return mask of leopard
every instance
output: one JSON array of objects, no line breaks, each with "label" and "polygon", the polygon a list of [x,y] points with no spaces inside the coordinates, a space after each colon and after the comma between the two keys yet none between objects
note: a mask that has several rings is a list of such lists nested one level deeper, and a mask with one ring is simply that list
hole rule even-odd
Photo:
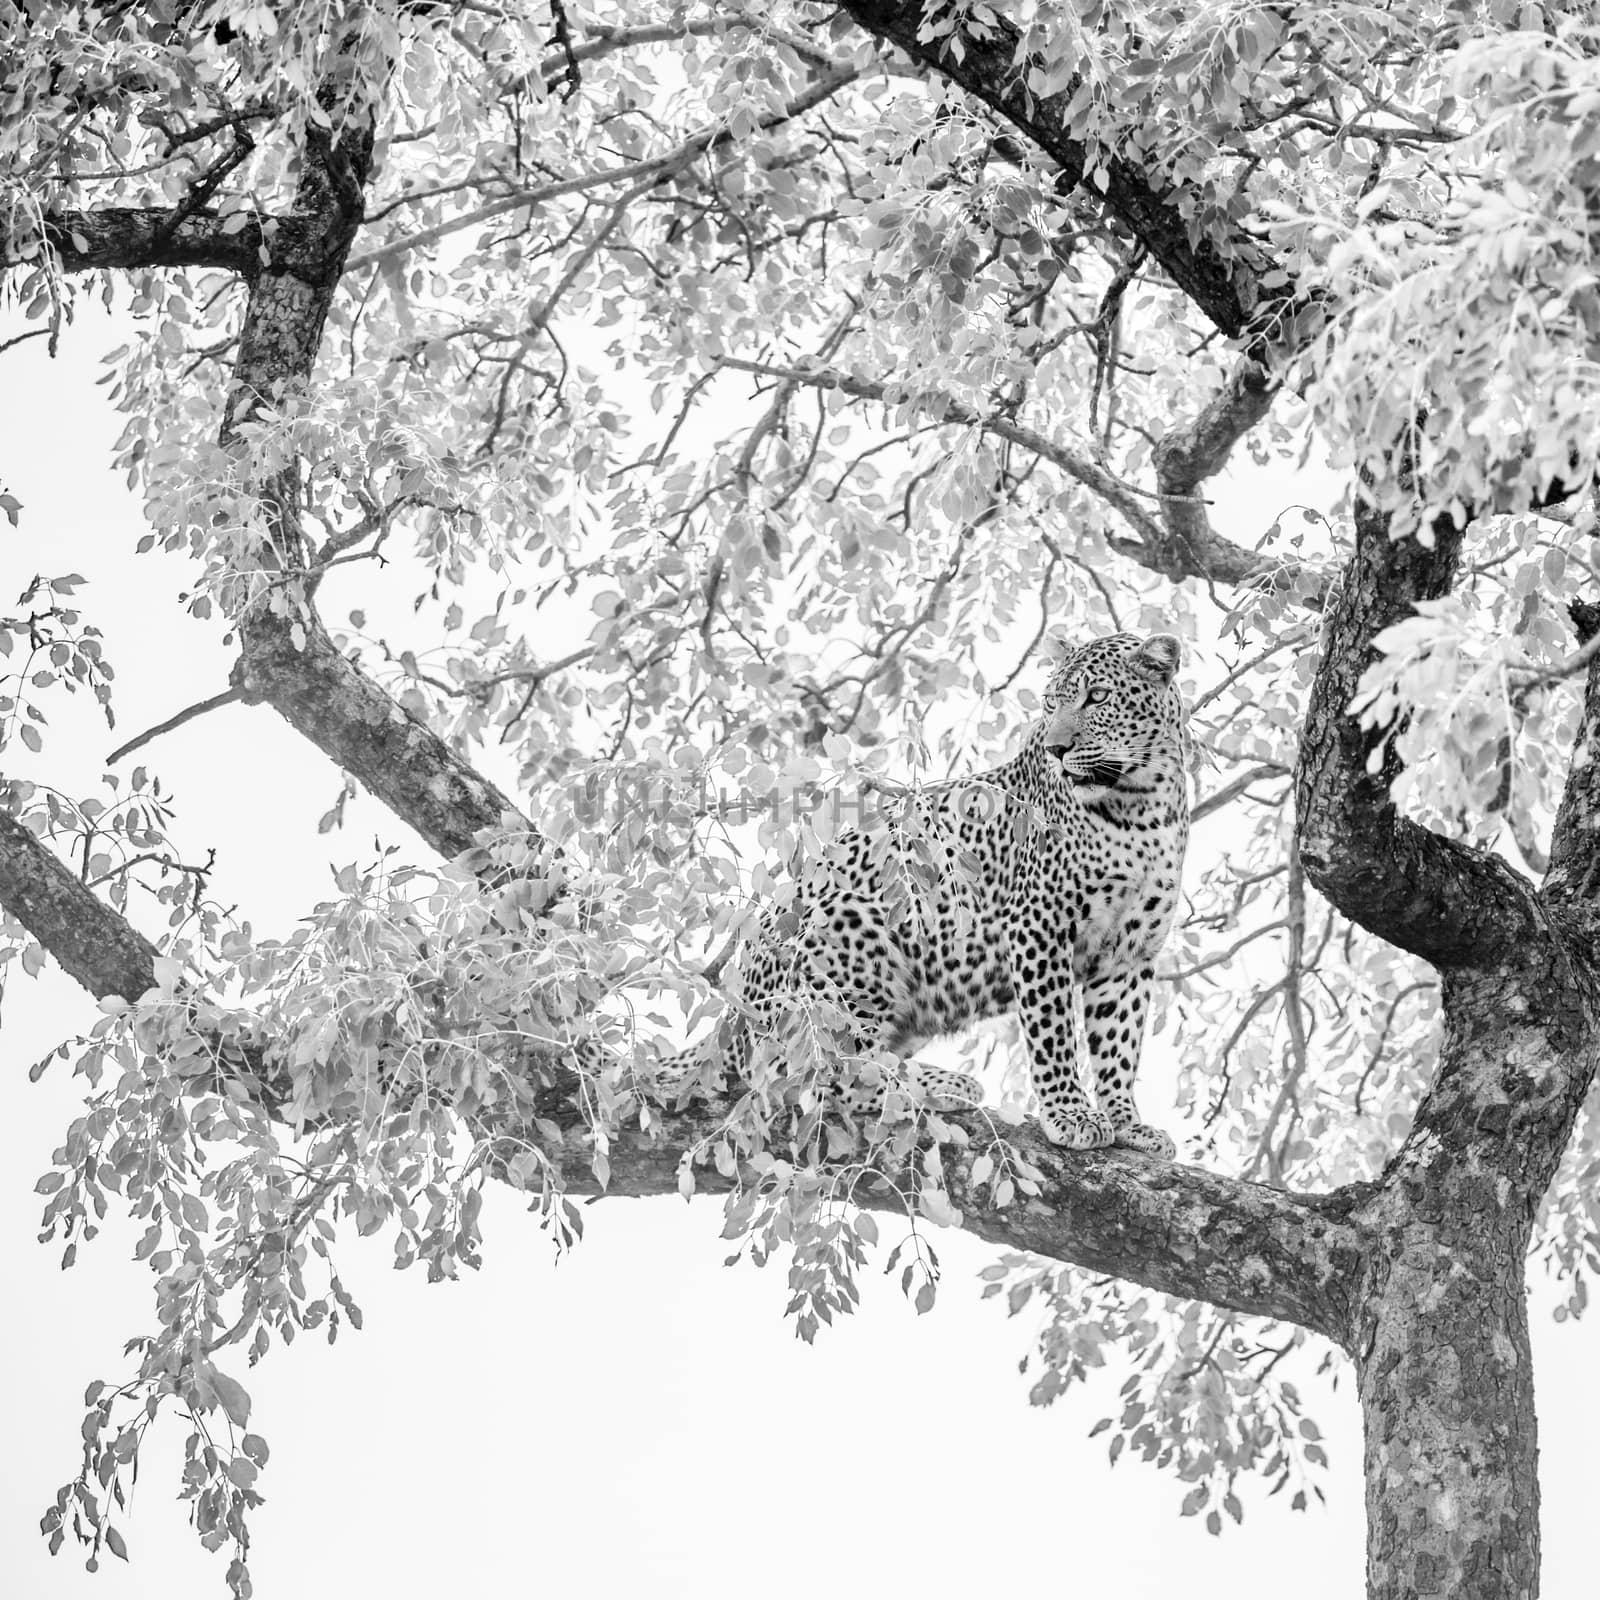
[{"label": "leopard", "polygon": [[1117,633],[1064,649],[1042,695],[1042,711],[1011,758],[985,772],[909,790],[886,815],[839,833],[796,874],[787,897],[768,907],[737,960],[727,988],[734,1003],[714,1038],[693,1057],[715,1056],[729,1085],[747,1081],[754,1051],[793,1017],[796,997],[824,999],[842,1019],[845,1048],[867,1059],[884,1052],[904,1060],[916,1092],[943,1106],[977,1103],[982,1088],[971,1076],[908,1059],[924,1044],[983,1020],[1015,1013],[1020,1020],[1041,1131],[1053,1145],[1080,1151],[1115,1145],[1170,1161],[1177,1148],[1167,1133],[1141,1119],[1133,1097],[1158,956],[1177,913],[1189,822],[1187,714],[1175,683],[1182,647],[1172,634]]}]

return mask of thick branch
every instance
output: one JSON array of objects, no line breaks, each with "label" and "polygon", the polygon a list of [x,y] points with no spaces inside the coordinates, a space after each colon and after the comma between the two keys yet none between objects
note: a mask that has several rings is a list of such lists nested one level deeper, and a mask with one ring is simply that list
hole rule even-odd
[{"label": "thick branch", "polygon": [[1217,216],[1208,218],[1203,232],[1172,192],[1155,187],[1144,164],[1128,161],[1107,150],[1093,151],[1071,135],[1070,104],[1082,83],[1076,74],[1055,94],[1037,95],[1029,91],[1021,33],[1012,23],[990,9],[982,25],[961,28],[959,57],[950,49],[951,35],[926,42],[919,37],[924,18],[924,0],[842,0],[842,9],[867,31],[894,44],[919,64],[935,70],[1009,120],[1058,165],[1069,184],[1078,185],[1092,167],[1104,176],[1103,198],[1107,209],[1146,246],[1172,280],[1225,335],[1272,337],[1287,310],[1283,300],[1265,303],[1258,284],[1282,279],[1261,243]]},{"label": "thick branch", "polygon": [[[303,568],[298,476],[292,467],[276,472],[262,487],[271,517],[276,555],[292,603],[286,615],[259,604],[241,620],[241,655],[232,679],[246,701],[268,703],[331,759],[353,775],[447,858],[467,850],[479,829],[532,828],[503,793],[479,775],[334,647],[301,584]],[[372,124],[363,126],[345,125],[336,141],[325,131],[308,131],[302,174],[291,212],[300,227],[273,237],[271,259],[251,282],[221,439],[237,447],[240,425],[268,398],[310,378],[327,316],[357,227],[372,154]]]},{"label": "thick branch", "polygon": [[[249,274],[256,267],[263,238],[259,220],[237,213],[225,218],[205,210],[190,213],[174,208],[107,207],[93,210],[59,212],[44,218],[44,240],[57,255],[62,270],[209,267]],[[29,258],[18,253],[21,239],[0,240],[0,272]]]},{"label": "thick branch", "polygon": [[[972,1136],[964,1151],[946,1151],[946,1182],[967,1231],[995,1243],[1125,1277],[1151,1288],[1254,1314],[1287,1319],[1344,1341],[1352,1309],[1348,1293],[1360,1267],[1361,1237],[1348,1218],[1366,1192],[1347,1189],[1325,1197],[1303,1197],[1124,1152],[1062,1152],[1047,1144],[1035,1128],[1004,1129],[1004,1136],[1046,1179],[1044,1195],[998,1210],[970,1177],[972,1162],[991,1142],[995,1130],[981,1112],[949,1116]],[[155,949],[14,819],[0,812],[0,902],[94,995],[118,994],[133,1002],[155,985]],[[572,1194],[677,1195],[681,1153],[715,1137],[732,1107],[718,1098],[664,1113],[659,1132],[646,1136],[634,1128],[617,1133],[609,1148],[610,1182],[602,1192],[591,1171],[591,1150],[563,1083],[539,1096],[549,1113],[538,1125],[493,1107],[474,1118],[474,1129],[502,1156],[492,1166],[504,1178],[504,1159],[531,1143],[544,1150]],[[899,1194],[921,1187],[918,1167],[880,1167],[886,1183],[853,1186],[851,1198],[870,1208],[901,1209]],[[261,1059],[254,1057],[247,1086],[275,1117],[288,1099],[263,1080]],[[732,1185],[708,1164],[696,1173],[701,1190],[724,1191]],[[552,1120],[567,1124],[567,1136],[557,1145],[547,1137]],[[234,1046],[218,1039],[218,1059],[240,1059]],[[194,1081],[196,1094],[216,1088],[209,1075]]]},{"label": "thick branch", "polygon": [[1388,517],[1363,497],[1356,508],[1357,548],[1329,611],[1296,771],[1297,835],[1302,859],[1311,881],[1342,914],[1390,942],[1443,968],[1489,963],[1520,949],[1530,955],[1545,944],[1548,925],[1528,883],[1498,858],[1444,838],[1400,815],[1389,794],[1399,764],[1390,751],[1376,772],[1368,770],[1369,757],[1382,740],[1382,730],[1363,730],[1347,711],[1364,668],[1373,658],[1372,640],[1382,629],[1412,614],[1415,602],[1447,595],[1456,575],[1463,532],[1446,515],[1434,520],[1431,546],[1414,537],[1391,538]]},{"label": "thick branch", "polygon": [[360,782],[447,859],[469,849],[477,830],[517,828],[533,834],[532,826],[505,794],[475,771],[336,648],[318,619],[310,615],[295,620],[264,614],[250,623],[233,679],[247,702],[267,702],[304,736]]},{"label": "thick branch", "polygon": [[[1356,1188],[1310,1198],[1120,1151],[1067,1152],[1051,1147],[1033,1125],[998,1130],[1045,1177],[1043,1196],[995,1209],[987,1187],[970,1183],[971,1163],[990,1145],[996,1130],[982,1113],[944,1114],[972,1136],[966,1149],[944,1151],[947,1191],[961,1214],[961,1229],[991,1242],[1133,1281],[1152,1289],[1256,1315],[1286,1319],[1345,1343],[1352,1308],[1347,1297],[1361,1264],[1362,1237],[1347,1218],[1366,1193]],[[716,1136],[730,1107],[715,1099],[667,1114],[659,1138],[628,1132],[609,1145],[610,1183],[602,1192],[590,1169],[590,1150],[582,1138],[553,1149],[537,1130],[511,1138],[507,1153],[525,1138],[542,1145],[572,1193],[642,1196],[678,1194],[680,1154]],[[921,1187],[916,1163],[879,1166],[884,1183],[852,1185],[851,1199],[869,1209],[904,1211],[903,1194]],[[695,1170],[700,1192],[726,1192],[733,1184],[708,1164]]]},{"label": "thick branch", "polygon": [[134,1002],[155,984],[156,948],[82,883],[76,875],[10,814],[0,809],[0,904],[45,948],[74,980],[97,998],[115,994]]}]

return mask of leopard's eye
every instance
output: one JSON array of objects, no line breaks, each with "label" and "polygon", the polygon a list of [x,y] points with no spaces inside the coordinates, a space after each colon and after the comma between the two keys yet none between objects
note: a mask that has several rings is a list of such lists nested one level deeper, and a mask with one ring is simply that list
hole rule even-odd
[{"label": "leopard's eye", "polygon": [[1108,688],[1103,685],[1095,685],[1088,690],[1085,697],[1085,703],[1091,705],[1101,703],[1107,699],[1109,694]]}]

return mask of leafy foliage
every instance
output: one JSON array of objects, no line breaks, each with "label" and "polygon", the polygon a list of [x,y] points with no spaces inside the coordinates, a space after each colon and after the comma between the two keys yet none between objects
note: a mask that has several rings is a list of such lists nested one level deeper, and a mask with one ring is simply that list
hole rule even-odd
[{"label": "leafy foliage", "polygon": [[[661,1119],[656,1063],[720,1008],[706,969],[801,861],[887,791],[996,761],[1032,714],[1049,636],[1161,627],[1190,641],[1201,798],[1229,802],[1201,831],[1154,1034],[1178,1064],[1179,1113],[1208,1164],[1305,1189],[1374,1176],[1406,1125],[1430,1062],[1436,1005],[1424,971],[1322,904],[1291,853],[1287,786],[1314,668],[1314,598],[1348,544],[1347,502],[1240,530],[1279,576],[1231,594],[1171,585],[1150,534],[1159,443],[1225,385],[1236,357],[1102,198],[1125,167],[1177,198],[1189,239],[1236,263],[1278,252],[1269,342],[1284,391],[1248,443],[1268,492],[1323,454],[1388,494],[1375,469],[1403,449],[1428,507],[1497,505],[1462,589],[1386,634],[1359,704],[1406,756],[1405,803],[1440,830],[1540,864],[1576,715],[1561,605],[1595,577],[1590,521],[1528,509],[1592,470],[1596,290],[1587,237],[1600,116],[1600,51],[1588,7],[1415,3],[1374,9],[1048,0],[930,7],[921,34],[951,54],[1014,29],[1016,74],[1084,149],[1082,183],[997,115],[821,4],[555,7],[314,0],[271,8],[179,3],[0,6],[11,73],[0,96],[0,229],[16,308],[61,339],[91,293],[132,319],[104,381],[126,421],[116,462],[146,499],[146,547],[188,552],[190,613],[222,629],[291,601],[274,546],[287,474],[313,590],[345,649],[461,754],[523,796],[545,845],[509,829],[447,866],[349,866],[291,937],[271,940],[211,906],[150,774],[79,801],[20,776],[9,807],[162,942],[162,985],[66,1050],[94,1094],[42,1183],[48,1234],[87,1240],[114,1203],[144,1222],[158,1314],[124,1385],[90,1390],[83,1471],[45,1523],[122,1554],[112,1515],[148,1424],[169,1403],[190,1419],[184,1491],[208,1546],[232,1545],[238,1594],[264,1446],[218,1353],[360,1320],[333,1264],[340,1227],[393,1235],[397,1261],[443,1277],[479,1263],[478,1193],[490,1175],[515,1183],[563,1244],[582,1233],[564,1178],[572,1149],[604,1185],[613,1140]],[[879,1238],[870,1175],[885,1159],[905,1169],[904,1289],[927,1310],[938,1266],[920,1223],[952,1217],[940,1157],[966,1135],[893,1091],[881,1127],[859,1128],[824,1091],[838,1054],[825,1006],[797,1016],[728,1119],[684,1155],[680,1182],[730,1188],[726,1235],[759,1260],[783,1249],[800,1335],[849,1311]],[[986,1291],[1047,1306],[1034,1398],[1044,1403],[1113,1356],[1133,1365],[1111,1439],[1174,1470],[1215,1532],[1253,1475],[1280,1489],[1323,1463],[1290,1372],[1298,1339],[1012,1258],[992,1268]],[[308,141],[349,139],[375,102],[376,175],[310,379],[266,395],[223,442],[251,277],[226,262],[241,239],[262,260],[306,173]],[[1,631],[4,736],[39,756],[47,692],[86,686],[109,709],[111,672],[64,579],[35,583]],[[1583,1307],[1599,1226],[1595,1119],[1576,1138],[1539,1245]],[[1001,1120],[972,1177],[1005,1208],[1038,1188],[1003,1136],[1026,1091],[1010,1029],[987,1038]],[[175,208],[148,264],[127,268],[88,218],[151,205]],[[212,241],[177,268],[160,255],[194,233]],[[43,960],[12,922],[0,957]]]}]

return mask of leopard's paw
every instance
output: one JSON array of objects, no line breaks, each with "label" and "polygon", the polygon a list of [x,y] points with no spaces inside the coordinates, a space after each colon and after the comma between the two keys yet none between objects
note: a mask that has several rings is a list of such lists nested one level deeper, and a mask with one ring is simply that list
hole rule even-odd
[{"label": "leopard's paw", "polygon": [[1115,1136],[1111,1123],[1102,1113],[1090,1109],[1078,1110],[1041,1106],[1039,1113],[1040,1125],[1047,1139],[1055,1145],[1076,1149],[1102,1148],[1112,1144]]},{"label": "leopard's paw", "polygon": [[1133,1122],[1115,1130],[1115,1145],[1151,1155],[1164,1160],[1173,1160],[1176,1155],[1176,1144],[1165,1132],[1149,1124]]}]

